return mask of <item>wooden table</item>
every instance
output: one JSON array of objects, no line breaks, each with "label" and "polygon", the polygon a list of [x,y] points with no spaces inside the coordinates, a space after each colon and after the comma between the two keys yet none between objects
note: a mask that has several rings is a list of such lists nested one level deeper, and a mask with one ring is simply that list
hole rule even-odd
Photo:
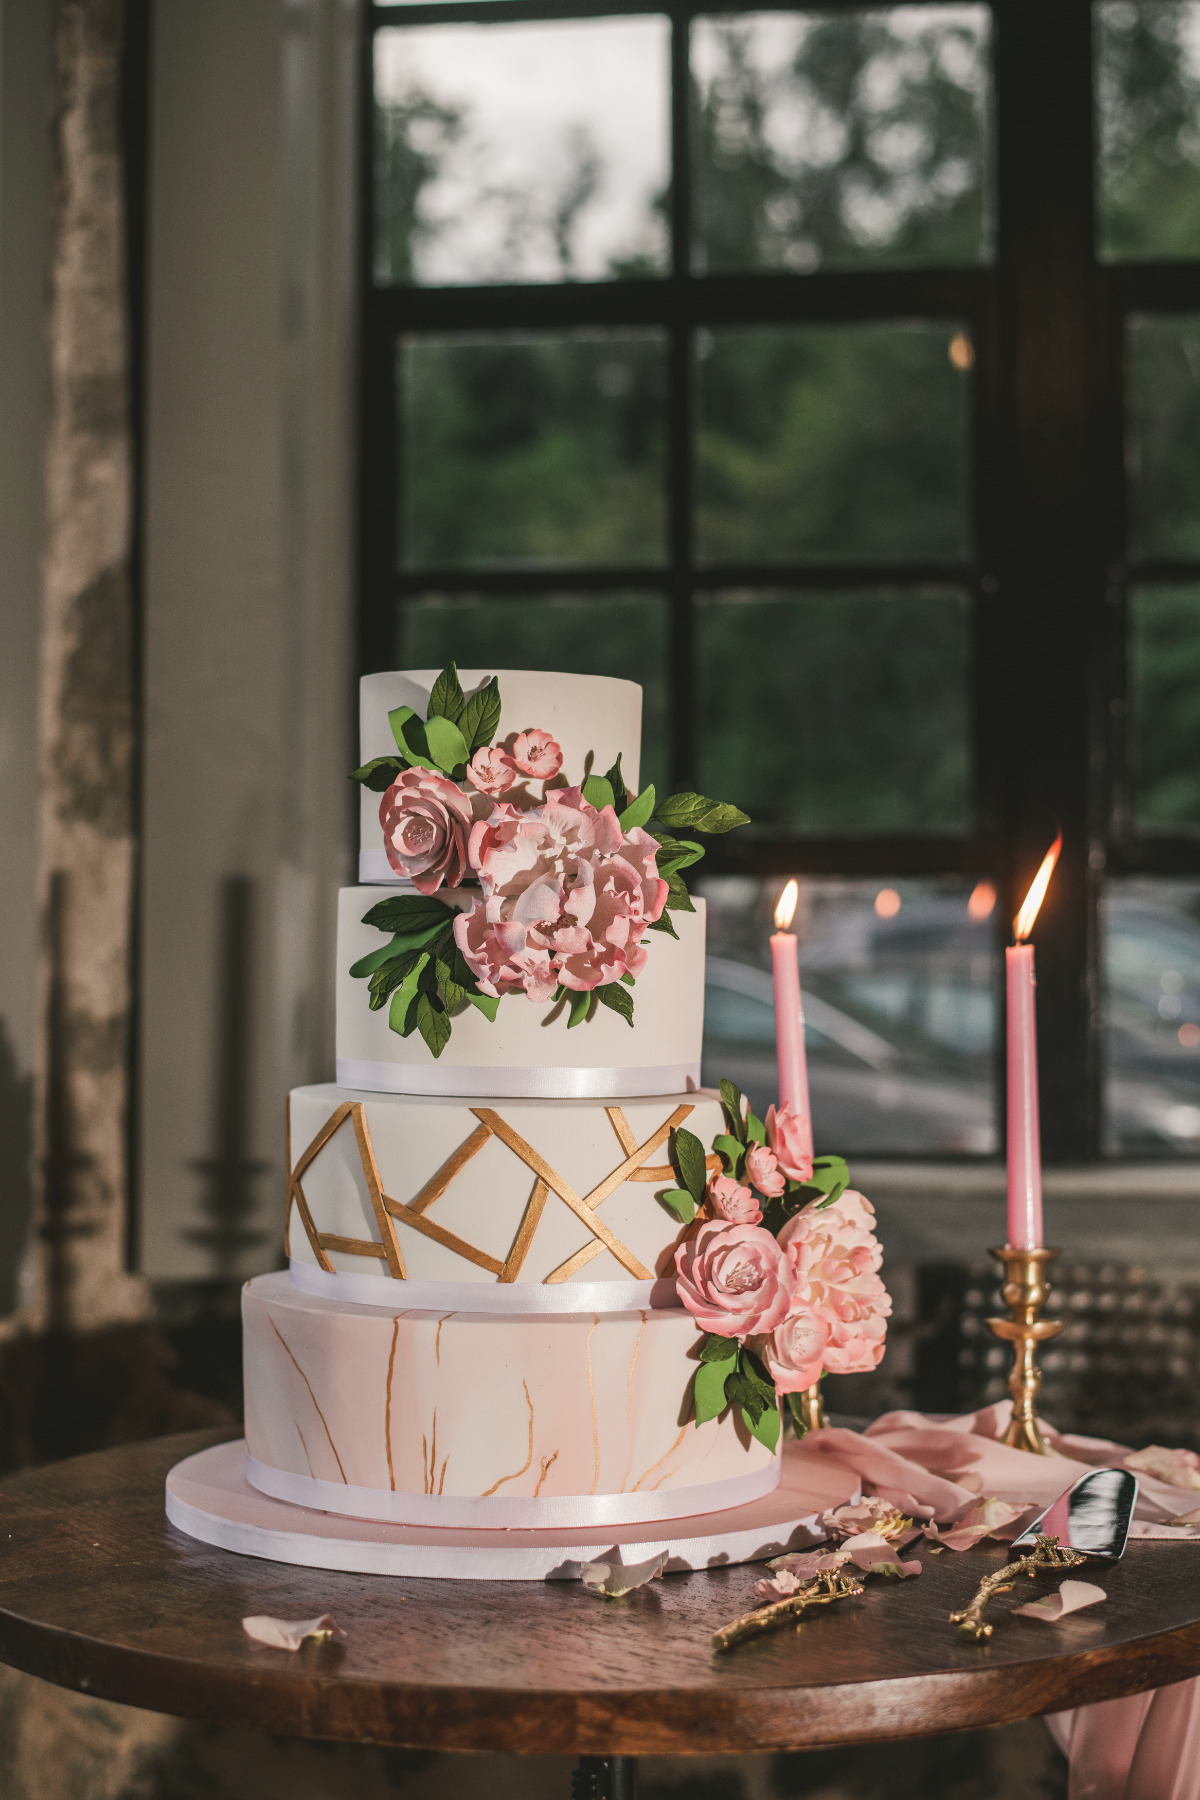
[{"label": "wooden table", "polygon": [[[754,1566],[668,1577],[618,1602],[604,1601],[574,1582],[488,1584],[346,1575],[261,1561],[205,1547],[169,1527],[163,1512],[163,1478],[174,1461],[230,1435],[209,1430],[103,1452],[15,1475],[0,1484],[0,1660],[51,1681],[104,1698],[213,1723],[313,1738],[421,1748],[613,1757],[643,1754],[747,1753],[937,1734],[1005,1722],[1163,1685],[1200,1673],[1200,1546],[1134,1543],[1120,1565],[1087,1573],[1108,1591],[1108,1603],[1054,1627],[1004,1616],[1021,1595],[995,1601],[996,1634],[978,1647],[960,1638],[946,1616],[1004,1556],[999,1548],[921,1555],[923,1574],[902,1584],[872,1580],[861,1598],[716,1658],[710,1632],[751,1606]],[[255,1647],[240,1629],[243,1615],[309,1618],[328,1610],[349,1634],[344,1644],[308,1645],[295,1654]]]}]

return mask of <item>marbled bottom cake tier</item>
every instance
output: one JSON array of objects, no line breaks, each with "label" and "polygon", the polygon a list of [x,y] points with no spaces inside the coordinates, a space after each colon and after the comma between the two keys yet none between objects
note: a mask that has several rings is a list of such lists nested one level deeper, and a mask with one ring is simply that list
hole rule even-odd
[{"label": "marbled bottom cake tier", "polygon": [[449,1527],[541,1528],[687,1517],[742,1504],[771,1491],[779,1481],[779,1459],[747,1434],[736,1408],[698,1428],[693,1423],[690,1390],[699,1338],[694,1319],[681,1309],[624,1313],[521,1316],[426,1312],[343,1303],[299,1292],[284,1273],[254,1278],[243,1290],[247,1479],[262,1491],[297,1504],[358,1517]]}]

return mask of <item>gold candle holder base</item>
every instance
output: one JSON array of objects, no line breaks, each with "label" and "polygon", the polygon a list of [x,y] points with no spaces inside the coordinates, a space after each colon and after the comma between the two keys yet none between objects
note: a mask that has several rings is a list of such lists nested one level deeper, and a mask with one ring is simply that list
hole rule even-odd
[{"label": "gold candle holder base", "polygon": [[1016,1249],[1006,1246],[989,1252],[1003,1264],[1006,1277],[1001,1293],[1012,1314],[1011,1319],[991,1319],[987,1322],[994,1335],[1014,1345],[1014,1361],[1009,1383],[1013,1401],[1012,1419],[1003,1439],[1006,1445],[1044,1456],[1059,1456],[1042,1438],[1036,1416],[1036,1398],[1043,1378],[1036,1364],[1037,1345],[1057,1335],[1063,1328],[1063,1322],[1038,1319],[1051,1291],[1045,1265],[1060,1254],[1056,1248]]},{"label": "gold candle holder base", "polygon": [[828,1422],[824,1408],[819,1378],[816,1383],[801,1392],[799,1409],[801,1421],[806,1433],[827,1427]]}]

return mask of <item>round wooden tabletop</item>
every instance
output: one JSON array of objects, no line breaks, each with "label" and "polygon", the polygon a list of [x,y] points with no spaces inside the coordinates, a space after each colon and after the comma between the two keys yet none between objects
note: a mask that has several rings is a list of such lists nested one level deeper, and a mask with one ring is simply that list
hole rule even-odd
[{"label": "round wooden tabletop", "polygon": [[[0,1484],[0,1660],[44,1678],[104,1698],[210,1722],[314,1738],[431,1749],[602,1755],[740,1753],[925,1735],[1005,1722],[1171,1683],[1200,1672],[1200,1546],[1134,1542],[1120,1565],[1085,1571],[1108,1593],[1108,1603],[1052,1626],[1005,1615],[1035,1588],[994,1601],[995,1635],[980,1646],[963,1640],[946,1619],[1005,1554],[999,1547],[921,1555],[920,1579],[868,1582],[863,1596],[720,1656],[711,1652],[711,1631],[753,1606],[752,1586],[762,1570],[742,1566],[657,1580],[620,1601],[603,1600],[576,1582],[487,1583],[347,1575],[263,1561],[203,1546],[169,1526],[163,1511],[163,1478],[176,1460],[229,1436],[212,1430],[120,1448],[21,1473]],[[309,1644],[296,1654],[256,1647],[241,1630],[243,1615],[310,1618],[329,1610],[348,1635],[344,1643]]]}]

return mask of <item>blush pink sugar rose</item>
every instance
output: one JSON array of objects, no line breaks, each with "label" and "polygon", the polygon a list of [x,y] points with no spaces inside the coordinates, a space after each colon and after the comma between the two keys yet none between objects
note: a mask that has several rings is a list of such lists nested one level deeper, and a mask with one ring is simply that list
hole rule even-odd
[{"label": "blush pink sugar rose", "polygon": [[786,1183],[773,1151],[767,1146],[752,1145],[747,1152],[747,1174],[750,1181],[759,1192],[768,1198],[777,1197],[784,1192]]},{"label": "blush pink sugar rose", "polygon": [[761,1210],[749,1187],[741,1185],[732,1177],[721,1175],[715,1177],[709,1182],[706,1195],[710,1208],[715,1216],[729,1223],[743,1223],[757,1225],[762,1219]]},{"label": "blush pink sugar rose", "polygon": [[468,868],[467,843],[473,819],[470,801],[455,782],[444,776],[411,767],[403,771],[382,797],[379,813],[387,858],[394,871],[411,880],[419,892],[429,895],[444,884],[451,887],[459,886]]},{"label": "blush pink sugar rose", "polygon": [[479,877],[483,897],[470,912],[457,915],[454,936],[483,993],[493,997],[522,990],[535,1003],[550,1000],[559,984],[583,993],[641,971],[648,955],[640,943],[646,928],[660,917],[668,895],[668,885],[657,875],[657,842],[639,827],[623,834],[612,806],[597,811],[576,787],[552,791],[544,805],[523,811],[501,802],[471,830],[468,845],[469,864]]},{"label": "blush pink sugar rose", "polygon": [[467,769],[467,778],[477,790],[490,797],[495,798],[511,789],[517,778],[517,769],[512,757],[506,751],[498,747],[483,747],[476,751]]},{"label": "blush pink sugar rose", "polygon": [[875,1215],[870,1203],[858,1192],[846,1190],[833,1205],[818,1211],[816,1202],[802,1210],[780,1231],[779,1244],[794,1272],[797,1308],[807,1307],[826,1323],[830,1335],[823,1354],[823,1368],[836,1374],[867,1372],[876,1367],[882,1356],[891,1301],[878,1272],[882,1261],[882,1249],[874,1233]]},{"label": "blush pink sugar rose", "polygon": [[770,1106],[765,1122],[768,1141],[779,1168],[785,1176],[800,1182],[811,1180],[813,1165],[810,1125],[805,1117],[787,1106],[778,1108]]},{"label": "blush pink sugar rose", "polygon": [[830,1335],[828,1324],[813,1309],[802,1307],[794,1309],[770,1336],[756,1342],[754,1346],[772,1378],[779,1393],[803,1392],[818,1380],[823,1370],[825,1353]]},{"label": "blush pink sugar rose", "polygon": [[547,780],[558,774],[562,767],[563,755],[560,746],[547,732],[537,729],[531,729],[517,735],[512,742],[510,754],[517,770],[526,776],[540,780]]},{"label": "blush pink sugar rose", "polygon": [[795,1276],[789,1260],[770,1233],[756,1225],[713,1221],[705,1223],[676,1250],[677,1296],[705,1331],[730,1338],[772,1332],[785,1319],[793,1304]]}]

